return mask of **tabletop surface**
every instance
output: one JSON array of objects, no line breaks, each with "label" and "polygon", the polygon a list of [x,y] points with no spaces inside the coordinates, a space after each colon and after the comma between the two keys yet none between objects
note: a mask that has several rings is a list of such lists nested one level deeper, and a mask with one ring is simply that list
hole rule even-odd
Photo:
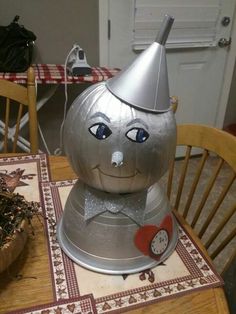
[{"label": "tabletop surface", "polygon": [[[116,69],[111,69],[104,67],[92,67],[92,71],[91,75],[81,76],[68,76],[70,75],[65,76],[64,65],[60,64],[33,64],[33,66],[37,83],[42,84],[64,84],[66,81],[68,84],[77,83],[94,83],[106,80],[114,76],[120,70]],[[5,79],[19,83],[25,84],[27,81],[27,72],[17,73],[6,73],[0,72],[0,79]]]},{"label": "tabletop surface", "polygon": [[[17,260],[9,270],[0,275],[0,313],[6,313],[13,310],[30,307],[41,304],[49,303],[53,301],[53,293],[52,284],[50,276],[49,261],[47,251],[48,250],[41,221],[35,218],[33,223],[34,227],[34,232],[37,236],[36,238],[32,237],[29,238],[21,257]],[[145,307],[130,311],[128,312],[133,314],[142,313],[151,313],[149,314],[164,313],[229,313],[227,304],[224,293],[223,288],[220,287],[216,288],[210,288],[196,291],[186,295],[176,297],[150,305]],[[66,158],[62,156],[50,156],[49,158],[51,177],[52,180],[60,180],[75,179],[76,177],[69,164]],[[206,251],[198,238],[194,234],[191,229],[181,217],[178,217],[183,225],[194,239],[206,257],[211,262]],[[41,278],[40,285],[36,279],[38,275]],[[20,273],[20,277],[15,276]]]}]

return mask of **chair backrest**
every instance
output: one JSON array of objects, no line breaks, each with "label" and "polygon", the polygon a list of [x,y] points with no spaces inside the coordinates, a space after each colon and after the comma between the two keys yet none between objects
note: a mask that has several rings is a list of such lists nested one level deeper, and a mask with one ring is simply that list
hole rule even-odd
[{"label": "chair backrest", "polygon": [[36,98],[35,80],[34,71],[32,67],[30,67],[27,72],[27,85],[26,87],[19,84],[2,79],[0,79],[0,105],[1,109],[0,126],[0,153],[16,152],[17,146],[19,142],[20,132],[22,126],[21,123],[22,123],[21,119],[24,114],[28,112],[29,122],[29,131],[30,153],[38,153],[38,126],[37,121]]},{"label": "chair backrest", "polygon": [[[212,127],[201,125],[177,125],[177,146],[186,146],[186,153],[183,160],[175,160],[170,167],[169,176],[167,186],[167,193],[175,210],[176,210],[184,217],[194,230],[202,241],[208,251],[211,258],[222,257],[227,251],[226,258],[231,254],[231,258],[224,259],[225,265],[221,270],[225,270],[230,262],[236,256],[236,245],[232,245],[236,235],[236,188],[234,183],[236,176],[236,137],[235,137],[224,131]],[[197,156],[191,156],[194,147],[198,147]]]},{"label": "chair backrest", "polygon": [[176,113],[178,106],[178,97],[174,96],[171,96],[170,99],[171,107],[174,113]]}]

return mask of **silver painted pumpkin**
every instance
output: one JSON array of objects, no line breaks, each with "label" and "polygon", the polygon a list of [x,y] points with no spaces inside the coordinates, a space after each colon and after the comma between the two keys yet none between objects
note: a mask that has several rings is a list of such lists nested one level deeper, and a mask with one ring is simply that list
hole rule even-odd
[{"label": "silver painted pumpkin", "polygon": [[66,153],[74,170],[82,181],[91,186],[97,189],[112,193],[130,193],[140,191],[149,187],[153,184],[158,181],[168,168],[170,158],[173,158],[176,142],[176,125],[174,116],[171,110],[160,114],[137,109],[126,104],[113,95],[107,88],[104,82],[92,86],[83,92],[73,103],[70,109],[65,123],[63,140]]},{"label": "silver painted pumpkin", "polygon": [[178,228],[167,198],[157,182],[167,169],[170,160],[174,155],[176,140],[176,126],[173,113],[170,109],[168,81],[167,74],[164,45],[173,21],[172,17],[166,16],[155,42],[135,60],[133,64],[108,81],[94,85],[82,93],[74,102],[69,111],[64,128],[64,143],[65,151],[75,171],[80,178],[73,187],[67,199],[63,215],[57,227],[57,238],[64,252],[77,263],[90,269],[101,272],[112,274],[134,273],[152,267],[166,259],[173,251],[178,240]]}]

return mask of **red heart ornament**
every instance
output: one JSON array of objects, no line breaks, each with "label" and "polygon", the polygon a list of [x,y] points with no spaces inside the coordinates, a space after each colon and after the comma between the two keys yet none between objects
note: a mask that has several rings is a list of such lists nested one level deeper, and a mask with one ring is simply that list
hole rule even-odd
[{"label": "red heart ornament", "polygon": [[167,234],[167,238],[168,240],[167,247],[172,235],[173,231],[173,227],[172,216],[169,214],[165,216],[165,217],[159,226],[153,225],[145,225],[137,230],[137,231],[134,238],[134,242],[136,246],[144,255],[149,256],[157,260],[159,260],[162,254],[157,255],[152,252],[151,248],[151,244],[155,236],[157,236],[159,232],[165,230],[163,231]]}]

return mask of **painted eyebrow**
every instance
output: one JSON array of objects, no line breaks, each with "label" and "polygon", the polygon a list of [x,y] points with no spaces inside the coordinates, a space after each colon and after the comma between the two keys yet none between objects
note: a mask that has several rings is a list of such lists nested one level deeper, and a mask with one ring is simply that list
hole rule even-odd
[{"label": "painted eyebrow", "polygon": [[105,120],[110,123],[111,122],[109,118],[110,117],[107,117],[104,113],[100,112],[97,112],[91,116],[90,119],[97,118],[95,117],[100,117],[104,119]]},{"label": "painted eyebrow", "polygon": [[143,124],[144,127],[145,125],[146,129],[149,129],[148,125],[141,119],[139,118],[137,118],[131,121],[126,125],[127,127],[133,124],[139,122],[137,123]]}]

